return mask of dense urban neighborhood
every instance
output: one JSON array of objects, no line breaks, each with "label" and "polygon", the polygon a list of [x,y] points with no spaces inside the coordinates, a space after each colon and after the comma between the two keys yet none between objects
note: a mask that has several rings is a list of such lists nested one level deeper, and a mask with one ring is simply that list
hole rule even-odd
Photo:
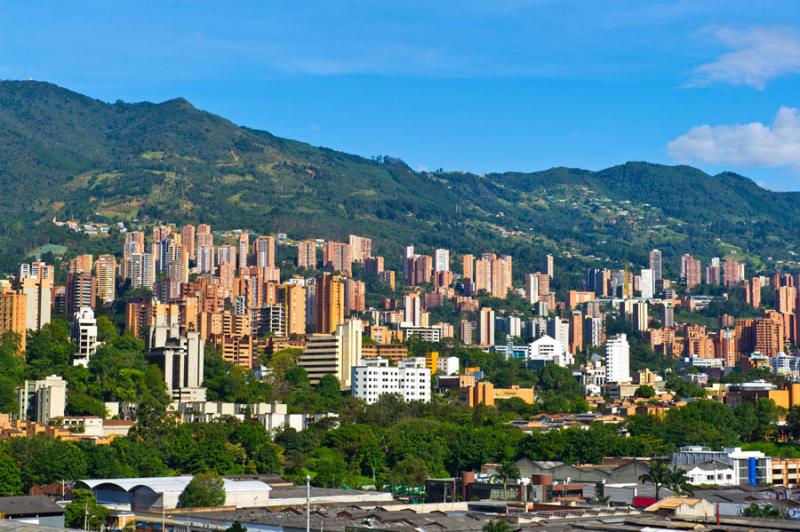
[{"label": "dense urban neighborhood", "polygon": [[557,0],[322,1],[0,2],[0,532],[800,532],[800,105],[800,9],[785,0]]}]

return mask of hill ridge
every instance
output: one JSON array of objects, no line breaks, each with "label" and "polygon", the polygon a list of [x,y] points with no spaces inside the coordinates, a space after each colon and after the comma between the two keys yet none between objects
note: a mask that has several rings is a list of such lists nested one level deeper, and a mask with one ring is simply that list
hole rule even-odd
[{"label": "hill ridge", "polygon": [[44,81],[0,81],[0,186],[6,193],[0,197],[0,269],[54,236],[47,222],[52,216],[126,221],[207,222],[219,228],[245,227],[266,231],[283,231],[298,237],[344,238],[351,232],[374,237],[380,252],[395,260],[404,244],[415,243],[422,249],[443,245],[459,252],[511,252],[524,268],[534,268],[542,254],[566,252],[585,263],[605,258],[640,264],[650,247],[663,247],[670,256],[690,251],[704,257],[736,251],[756,263],[767,257],[793,259],[789,251],[800,248],[800,238],[792,231],[800,222],[794,203],[797,193],[767,191],[745,176],[726,171],[713,176],[690,166],[631,161],[597,171],[562,166],[535,172],[496,172],[480,176],[470,172],[416,172],[398,157],[368,158],[281,137],[268,132],[238,125],[225,118],[197,108],[182,96],[156,103],[103,102]]}]

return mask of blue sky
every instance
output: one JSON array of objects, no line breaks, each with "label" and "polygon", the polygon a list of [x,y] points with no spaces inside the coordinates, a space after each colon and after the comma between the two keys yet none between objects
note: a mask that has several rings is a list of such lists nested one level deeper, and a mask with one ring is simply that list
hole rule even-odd
[{"label": "blue sky", "polygon": [[280,135],[367,156],[386,154],[402,158],[415,168],[490,171],[532,171],[559,165],[599,169],[630,160],[693,164],[712,173],[725,169],[737,171],[772,189],[800,189],[800,47],[800,10],[792,1],[571,1],[567,0],[405,1],[143,2],[13,2],[0,0],[0,78],[47,80],[103,100],[160,101],[182,95],[197,106],[242,124]]}]

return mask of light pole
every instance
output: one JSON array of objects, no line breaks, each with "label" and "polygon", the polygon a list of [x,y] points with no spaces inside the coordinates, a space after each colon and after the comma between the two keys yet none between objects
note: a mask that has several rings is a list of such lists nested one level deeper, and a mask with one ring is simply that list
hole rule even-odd
[{"label": "light pole", "polygon": [[311,489],[310,482],[311,478],[310,475],[306,475],[306,489],[307,487],[306,494],[306,532],[310,532],[310,497]]}]

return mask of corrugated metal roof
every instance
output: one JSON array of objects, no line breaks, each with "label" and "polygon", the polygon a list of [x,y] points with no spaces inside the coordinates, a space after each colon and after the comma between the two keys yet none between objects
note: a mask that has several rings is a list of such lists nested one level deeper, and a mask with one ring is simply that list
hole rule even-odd
[{"label": "corrugated metal roof", "polygon": [[45,496],[33,495],[35,496],[18,496],[0,497],[0,514],[15,516],[23,515],[64,514],[63,508]]}]

